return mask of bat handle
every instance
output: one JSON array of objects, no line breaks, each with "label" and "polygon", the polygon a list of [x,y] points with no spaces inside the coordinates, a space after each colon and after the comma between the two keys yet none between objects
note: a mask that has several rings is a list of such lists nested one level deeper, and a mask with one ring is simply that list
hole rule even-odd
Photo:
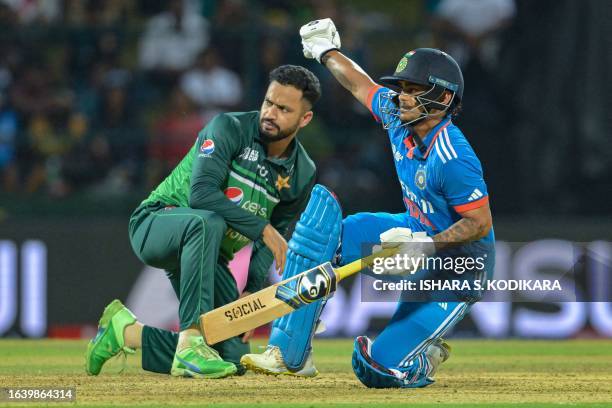
[{"label": "bat handle", "polygon": [[354,261],[335,270],[336,275],[338,281],[350,276],[370,266],[374,263],[376,258],[383,258],[395,255],[398,251],[400,247],[394,247],[390,248],[386,248],[380,251],[363,258]]}]

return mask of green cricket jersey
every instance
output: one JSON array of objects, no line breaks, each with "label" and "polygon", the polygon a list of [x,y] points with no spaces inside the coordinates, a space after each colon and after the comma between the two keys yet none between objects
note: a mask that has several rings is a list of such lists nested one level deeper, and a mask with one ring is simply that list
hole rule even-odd
[{"label": "green cricket jersey", "polygon": [[235,252],[254,240],[253,252],[246,290],[252,291],[261,287],[273,258],[261,239],[263,228],[269,222],[283,235],[290,223],[303,211],[315,181],[316,167],[300,143],[296,139],[290,147],[291,151],[288,157],[282,159],[268,158],[259,133],[259,111],[240,113],[226,113],[218,115],[200,132],[195,144],[174,170],[142,203],[160,202],[169,206],[188,207],[213,211],[224,218],[228,226],[220,251],[224,258],[231,260]]}]

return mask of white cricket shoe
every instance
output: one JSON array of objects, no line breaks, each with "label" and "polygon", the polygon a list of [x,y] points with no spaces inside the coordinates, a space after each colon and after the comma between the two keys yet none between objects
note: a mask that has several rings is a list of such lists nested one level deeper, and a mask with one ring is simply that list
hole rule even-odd
[{"label": "white cricket shoe", "polygon": [[437,370],[440,365],[447,360],[450,356],[451,348],[449,344],[442,339],[438,339],[437,341],[432,344],[426,349],[425,354],[429,362],[430,366],[428,377],[433,377]]},{"label": "white cricket shoe", "polygon": [[239,362],[248,369],[258,373],[273,375],[287,375],[303,377],[314,377],[318,375],[318,371],[314,365],[312,358],[312,353],[309,354],[306,360],[304,367],[300,370],[296,372],[290,371],[285,364],[280,349],[276,346],[269,346],[262,354],[244,354]]}]

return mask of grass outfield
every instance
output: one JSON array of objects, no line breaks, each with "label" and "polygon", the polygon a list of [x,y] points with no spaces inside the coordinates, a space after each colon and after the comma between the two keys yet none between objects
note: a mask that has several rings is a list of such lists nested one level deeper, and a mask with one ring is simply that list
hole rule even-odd
[{"label": "grass outfield", "polygon": [[[323,406],[328,407],[368,406],[387,407],[395,406],[424,407],[549,407],[553,406],[612,407],[612,340],[544,341],[482,341],[454,340],[452,358],[444,364],[434,385],[423,389],[377,390],[364,388],[353,375],[350,364],[352,345],[351,340],[320,340],[315,342],[315,361],[321,373],[316,379],[262,376],[249,373],[242,377],[206,381],[174,378],[145,372],[139,369],[139,356],[129,356],[127,370],[119,375],[120,361],[111,360],[98,378],[85,376],[83,366],[84,341],[36,340],[0,340],[0,387],[75,387],[77,391],[76,405],[92,406],[178,406],[189,405],[303,407]],[[33,406],[29,404],[9,403],[4,406]],[[51,403],[52,407],[76,404]]]}]

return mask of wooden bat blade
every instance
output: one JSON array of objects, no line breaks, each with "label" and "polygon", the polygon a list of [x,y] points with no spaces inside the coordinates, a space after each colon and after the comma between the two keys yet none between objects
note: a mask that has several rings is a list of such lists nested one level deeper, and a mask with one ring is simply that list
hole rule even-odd
[{"label": "wooden bat blade", "polygon": [[200,316],[200,325],[207,343],[211,345],[230,338],[236,336],[263,325],[294,310],[291,306],[275,297],[276,291],[276,286],[269,287],[204,314]]},{"label": "wooden bat blade", "polygon": [[333,266],[328,262],[326,263],[242,298],[201,315],[200,320],[201,329],[208,344],[214,344],[258,327],[326,296],[335,291],[337,278]]},{"label": "wooden bat blade", "polygon": [[290,278],[201,315],[200,320],[200,327],[207,343],[211,345],[238,335],[265,324],[329,295],[336,290],[337,282],[351,275],[372,264],[375,258],[381,258],[394,254],[398,249],[391,248],[355,261],[336,269],[328,262]]}]

